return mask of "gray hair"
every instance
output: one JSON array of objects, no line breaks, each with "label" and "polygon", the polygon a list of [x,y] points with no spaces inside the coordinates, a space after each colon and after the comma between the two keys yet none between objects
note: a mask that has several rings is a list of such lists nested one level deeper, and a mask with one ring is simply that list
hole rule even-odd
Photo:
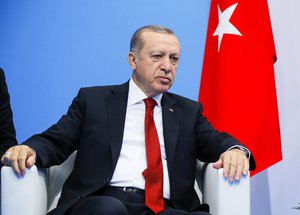
[{"label": "gray hair", "polygon": [[130,44],[130,51],[134,53],[136,56],[138,58],[140,50],[142,49],[144,45],[144,41],[142,40],[140,36],[144,31],[148,31],[160,33],[164,33],[168,34],[175,35],[175,34],[172,30],[167,28],[163,26],[157,25],[146,25],[148,26],[144,26],[136,30],[131,39]]}]

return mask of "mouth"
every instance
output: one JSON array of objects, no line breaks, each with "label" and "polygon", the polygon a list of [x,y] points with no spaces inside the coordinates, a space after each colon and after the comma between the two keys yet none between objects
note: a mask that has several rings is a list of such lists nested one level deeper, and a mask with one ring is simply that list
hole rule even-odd
[{"label": "mouth", "polygon": [[171,78],[164,76],[159,76],[155,78],[161,83],[164,84],[169,84],[171,82]]}]

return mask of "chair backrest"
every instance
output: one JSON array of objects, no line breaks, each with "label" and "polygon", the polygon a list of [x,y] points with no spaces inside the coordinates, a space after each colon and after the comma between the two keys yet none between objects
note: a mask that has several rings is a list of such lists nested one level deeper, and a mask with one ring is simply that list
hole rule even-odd
[{"label": "chair backrest", "polygon": [[74,151],[65,162],[60,165],[50,167],[48,170],[48,211],[49,211],[55,208],[58,202],[58,200],[61,194],[61,190],[64,183],[67,178],[70,174],[72,170],[74,165],[74,161],[77,153],[77,151]]}]

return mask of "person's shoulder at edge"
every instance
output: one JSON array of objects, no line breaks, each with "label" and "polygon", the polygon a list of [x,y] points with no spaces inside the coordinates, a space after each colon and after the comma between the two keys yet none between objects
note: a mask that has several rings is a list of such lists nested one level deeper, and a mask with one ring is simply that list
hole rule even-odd
[{"label": "person's shoulder at edge", "polygon": [[0,66],[0,78],[1,84],[5,79],[4,72],[2,68]]},{"label": "person's shoulder at edge", "polygon": [[109,85],[90,86],[85,87],[81,87],[79,90],[79,92],[84,92],[82,91],[89,93],[97,92],[101,91],[105,92],[104,91],[116,90],[116,89],[124,87],[129,84],[128,80],[127,82],[121,84]]}]

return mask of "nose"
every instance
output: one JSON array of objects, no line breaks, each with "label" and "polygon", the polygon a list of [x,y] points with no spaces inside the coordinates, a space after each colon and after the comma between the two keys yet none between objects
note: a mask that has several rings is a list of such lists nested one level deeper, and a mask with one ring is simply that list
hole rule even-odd
[{"label": "nose", "polygon": [[171,63],[169,58],[168,57],[164,57],[161,62],[160,69],[162,70],[167,74],[171,72]]}]

